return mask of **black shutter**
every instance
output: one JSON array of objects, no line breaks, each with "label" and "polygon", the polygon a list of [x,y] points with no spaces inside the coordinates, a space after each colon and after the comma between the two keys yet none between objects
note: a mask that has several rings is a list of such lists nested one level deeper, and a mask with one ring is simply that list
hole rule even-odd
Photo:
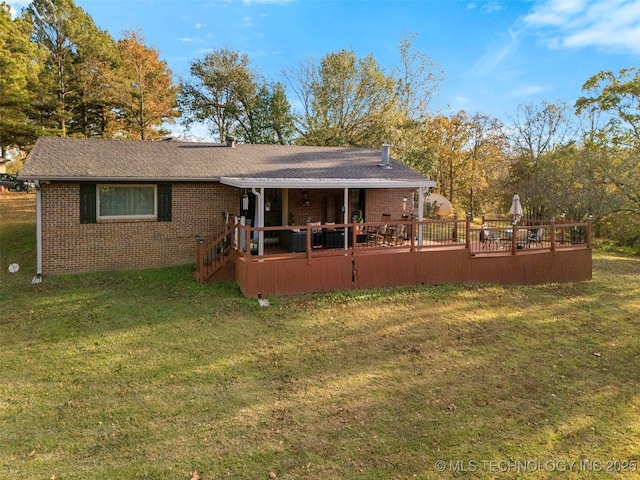
[{"label": "black shutter", "polygon": [[157,184],[158,205],[158,209],[157,220],[160,222],[172,222],[172,184]]},{"label": "black shutter", "polygon": [[96,184],[90,183],[85,184],[83,182],[80,186],[80,224],[96,223],[97,211]]}]

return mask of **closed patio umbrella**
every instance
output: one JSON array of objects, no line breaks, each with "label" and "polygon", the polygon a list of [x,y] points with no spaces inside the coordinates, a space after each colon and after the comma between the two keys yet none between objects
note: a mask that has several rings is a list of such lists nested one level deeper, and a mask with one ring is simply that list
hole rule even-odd
[{"label": "closed patio umbrella", "polygon": [[521,204],[520,198],[518,194],[515,194],[513,198],[511,207],[509,211],[510,214],[514,216],[514,221],[518,222],[523,215],[523,210]]}]

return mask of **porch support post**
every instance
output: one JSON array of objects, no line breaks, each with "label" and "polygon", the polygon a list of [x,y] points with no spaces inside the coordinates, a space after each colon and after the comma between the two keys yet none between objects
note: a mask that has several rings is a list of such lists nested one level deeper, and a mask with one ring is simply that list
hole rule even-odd
[{"label": "porch support post", "polygon": [[424,207],[424,187],[419,187],[418,213],[418,243],[419,247],[423,247],[423,229]]},{"label": "porch support post", "polygon": [[[345,224],[349,223],[348,201],[349,195],[349,190],[345,186],[343,196],[343,206],[342,208],[343,212],[343,216],[342,223]],[[344,249],[348,251],[348,246],[349,238],[348,229],[349,228],[345,227],[344,236]]]},{"label": "porch support post", "polygon": [[[255,226],[260,228],[264,227],[264,188],[259,188],[258,191],[254,188],[252,188],[252,191],[257,198],[258,202],[258,218]],[[258,256],[264,256],[264,231],[260,230],[258,233]]]}]

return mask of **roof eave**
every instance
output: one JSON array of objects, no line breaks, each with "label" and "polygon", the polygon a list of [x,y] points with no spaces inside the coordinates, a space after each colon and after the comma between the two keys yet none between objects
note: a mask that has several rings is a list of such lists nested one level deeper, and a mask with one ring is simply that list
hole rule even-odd
[{"label": "roof eave", "polygon": [[220,183],[239,188],[299,188],[313,189],[336,188],[417,188],[421,187],[426,188],[436,187],[436,182],[428,179],[376,179],[356,178],[334,179],[290,178],[266,178],[244,177],[220,177]]},{"label": "roof eave", "polygon": [[149,182],[219,182],[221,177],[133,177],[78,177],[68,176],[68,177],[26,174],[18,177],[23,180],[37,180],[43,182],[49,181],[62,182]]}]

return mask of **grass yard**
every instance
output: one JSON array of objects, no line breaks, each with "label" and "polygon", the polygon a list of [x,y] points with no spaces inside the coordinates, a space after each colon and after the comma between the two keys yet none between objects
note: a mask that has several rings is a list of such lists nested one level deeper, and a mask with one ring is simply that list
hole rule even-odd
[{"label": "grass yard", "polygon": [[[255,299],[244,299],[233,283],[198,285],[190,267],[51,277],[38,286],[30,283],[36,271],[34,194],[0,194],[1,315],[0,320],[0,478],[5,479],[276,479],[595,478],[640,478],[640,258],[611,253],[594,252],[594,277],[591,282],[532,286],[450,286],[403,288],[269,299],[272,306],[261,309]],[[8,273],[9,263],[20,264],[18,273]]]}]

